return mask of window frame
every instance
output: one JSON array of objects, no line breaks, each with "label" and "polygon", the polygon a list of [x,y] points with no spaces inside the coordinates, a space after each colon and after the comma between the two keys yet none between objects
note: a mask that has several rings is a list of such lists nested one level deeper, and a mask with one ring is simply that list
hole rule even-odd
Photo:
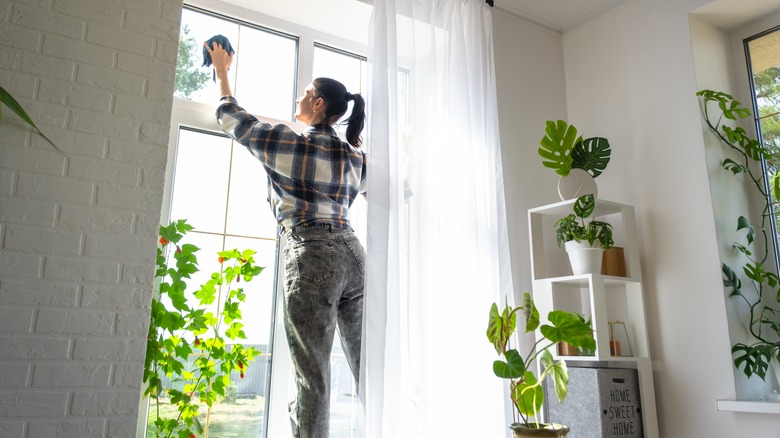
[{"label": "window frame", "polygon": [[[249,10],[217,0],[193,0],[185,2],[181,7],[236,22],[243,25],[297,39],[296,78],[292,96],[293,101],[312,80],[315,46],[366,60],[367,46],[259,12]],[[220,136],[226,136],[218,124],[214,115],[218,100],[215,96],[213,104],[198,102],[174,96],[171,115],[166,169],[160,223],[167,223],[171,220],[172,192],[180,128]],[[286,378],[274,379],[273,375],[280,372],[290,374],[292,365],[286,352],[287,345],[282,324],[282,308],[279,304],[282,296],[282,287],[279,270],[281,241],[277,230],[276,260],[273,272],[276,296],[273,301],[270,340],[275,358],[271,363],[271,370],[268,376],[267,387],[270,394],[274,394],[274,398],[280,398],[285,402],[276,404],[285,408],[293,390]],[[275,430],[289,430],[289,420],[286,409],[274,408],[268,396],[262,437],[277,436]],[[289,120],[282,120],[256,115],[261,121],[273,124],[283,124],[300,133],[306,126],[295,121],[292,112]],[[148,398],[142,398],[136,437],[144,438],[146,430],[145,426],[148,415]]]}]

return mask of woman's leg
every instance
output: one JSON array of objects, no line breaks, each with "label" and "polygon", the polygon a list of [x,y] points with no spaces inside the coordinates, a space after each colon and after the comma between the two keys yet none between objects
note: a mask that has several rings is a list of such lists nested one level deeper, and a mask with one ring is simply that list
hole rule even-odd
[{"label": "woman's leg", "polygon": [[291,404],[290,411],[294,438],[329,438],[330,397],[330,357],[336,325],[336,318],[339,292],[333,290],[335,267],[333,240],[296,240],[294,236],[290,236],[285,253],[285,325],[298,392],[296,400]]},{"label": "woman's leg", "polygon": [[338,307],[338,326],[342,347],[354,378],[355,384],[359,382],[363,320],[363,312],[365,252],[359,240],[353,234],[345,236],[343,242],[348,250],[344,254],[346,258],[344,262],[346,268],[345,289]]}]

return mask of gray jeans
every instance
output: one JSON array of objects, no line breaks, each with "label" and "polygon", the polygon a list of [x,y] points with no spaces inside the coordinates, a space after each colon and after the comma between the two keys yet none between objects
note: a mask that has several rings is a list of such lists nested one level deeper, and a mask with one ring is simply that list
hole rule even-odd
[{"label": "gray jeans", "polygon": [[294,438],[329,438],[330,398],[330,357],[335,332],[338,327],[343,348],[354,378],[358,383],[361,350],[365,260],[365,250],[351,229],[332,228],[328,225],[316,225],[308,227],[295,227],[286,232],[287,242],[284,252],[285,274],[284,299],[285,325],[297,386],[297,398],[290,405],[290,413]]}]

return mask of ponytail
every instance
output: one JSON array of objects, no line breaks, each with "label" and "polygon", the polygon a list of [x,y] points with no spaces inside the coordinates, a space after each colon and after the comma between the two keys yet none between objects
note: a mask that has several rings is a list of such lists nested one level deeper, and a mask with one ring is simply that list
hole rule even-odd
[{"label": "ponytail", "polygon": [[362,141],[360,136],[365,124],[365,101],[360,94],[352,94],[347,91],[345,86],[338,81],[328,78],[317,78],[312,82],[316,94],[324,100],[324,121],[330,125],[334,124],[346,113],[348,106],[350,100],[354,101],[352,112],[348,119],[344,122],[347,126],[346,134],[348,143],[355,147],[361,147]]},{"label": "ponytail", "polygon": [[351,115],[346,122],[347,126],[346,134],[348,143],[356,147],[360,147],[362,143],[360,135],[364,127],[366,115],[365,114],[365,101],[360,94],[348,94],[347,98],[351,97],[354,102]]}]

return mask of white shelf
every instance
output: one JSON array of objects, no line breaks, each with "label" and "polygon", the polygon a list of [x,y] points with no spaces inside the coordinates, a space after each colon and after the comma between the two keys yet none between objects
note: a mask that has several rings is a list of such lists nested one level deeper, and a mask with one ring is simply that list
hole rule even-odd
[{"label": "white shelf", "polygon": [[[555,242],[554,221],[573,212],[574,199],[528,210],[534,301],[539,312],[542,323],[546,323],[547,314],[553,310],[577,311],[591,317],[595,331],[596,349],[594,356],[558,356],[556,351],[551,350],[555,358],[562,358],[572,365],[610,367],[633,367],[637,369],[641,398],[644,433],[645,438],[659,438],[659,433],[653,379],[652,365],[649,350],[636,228],[633,206],[597,199],[593,217],[600,218],[612,224],[615,230],[615,241],[624,248],[627,278],[597,274],[571,275],[564,250],[548,250]],[[632,356],[612,356],[610,352],[609,321],[623,321],[626,326]]]},{"label": "white shelf", "polygon": [[780,414],[780,402],[760,401],[746,401],[722,399],[717,401],[717,411],[723,411],[753,413]]}]

